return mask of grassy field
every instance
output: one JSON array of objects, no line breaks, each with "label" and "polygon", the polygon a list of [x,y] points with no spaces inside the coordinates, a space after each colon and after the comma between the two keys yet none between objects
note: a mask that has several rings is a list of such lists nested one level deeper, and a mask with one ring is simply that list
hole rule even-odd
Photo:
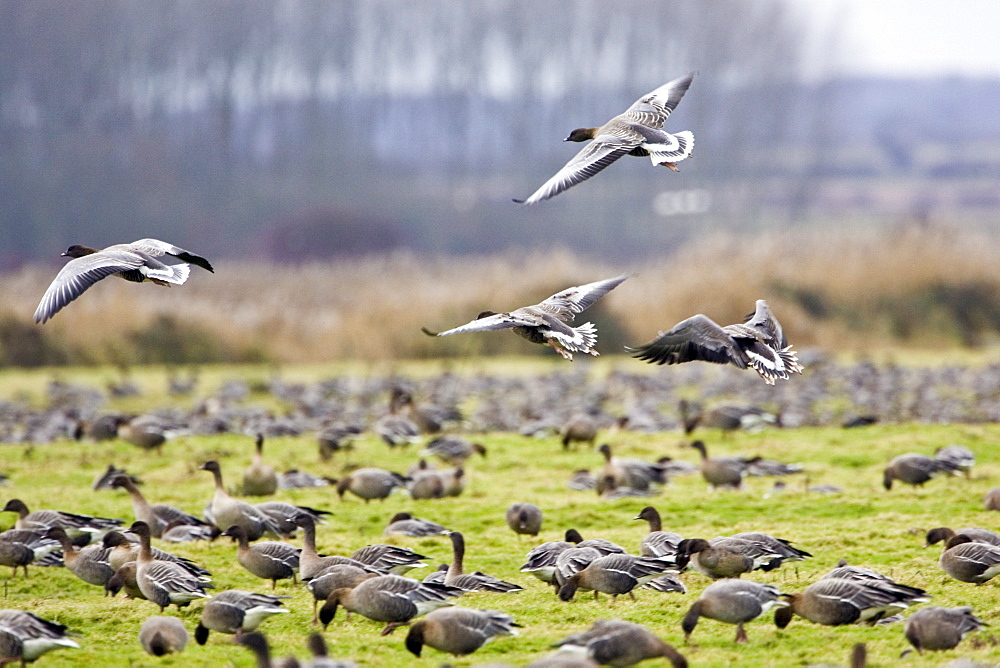
[{"label": "grassy field", "polygon": [[[998,515],[981,510],[982,493],[1000,483],[1000,425],[909,426],[840,429],[777,430],[723,437],[714,431],[703,433],[712,454],[745,453],[804,463],[810,483],[840,484],[846,493],[830,496],[804,493],[804,475],[788,479],[788,489],[771,496],[772,479],[752,478],[741,492],[708,492],[700,476],[677,477],[658,497],[610,501],[565,488],[571,470],[600,466],[600,454],[586,448],[564,453],[555,438],[535,439],[508,434],[482,435],[490,456],[471,460],[469,486],[461,498],[414,502],[402,493],[368,505],[351,496],[340,502],[331,488],[280,492],[276,498],[334,511],[328,524],[318,529],[319,548],[329,554],[347,554],[366,544],[382,541],[381,532],[392,513],[405,510],[463,532],[469,544],[465,565],[523,585],[520,593],[466,595],[460,605],[509,611],[524,627],[519,638],[500,638],[457,665],[499,660],[519,665],[545,654],[551,643],[601,617],[618,617],[645,624],[682,650],[695,665],[781,666],[844,661],[853,643],[867,642],[871,665],[935,665],[959,655],[994,663],[1000,656],[1000,635],[992,629],[969,638],[956,651],[898,659],[907,646],[901,626],[824,628],[797,618],[785,631],[777,631],[768,616],[749,625],[750,645],[734,645],[734,628],[703,619],[685,647],[679,620],[709,581],[695,571],[683,574],[687,595],[637,591],[637,601],[595,602],[588,593],[562,604],[545,585],[518,570],[534,541],[515,536],[503,523],[503,511],[514,501],[534,501],[546,512],[541,540],[559,540],[566,528],[575,527],[586,537],[605,537],[635,552],[647,527],[632,519],[647,502],[659,508],[666,528],[688,537],[706,537],[757,529],[788,539],[815,556],[807,562],[751,577],[796,593],[844,558],[930,591],[937,606],[972,605],[977,615],[995,626],[1000,622],[1000,584],[977,587],[948,579],[937,566],[938,547],[923,549],[923,531],[936,526],[997,526]],[[174,504],[198,514],[212,494],[211,476],[196,467],[208,458],[220,459],[228,485],[235,485],[249,461],[253,440],[246,436],[182,437],[168,443],[161,457],[124,444],[62,443],[32,447],[3,445],[3,469],[12,479],[3,496],[21,498],[32,508],[55,508],[132,520],[131,507],[126,493],[90,490],[92,479],[111,462],[143,477],[147,499]],[[31,579],[6,580],[3,607],[26,609],[69,626],[83,648],[50,653],[45,665],[253,665],[248,652],[215,633],[204,648],[192,643],[181,656],[156,661],[142,653],[135,636],[142,620],[157,611],[151,602],[104,598],[100,589],[80,582],[66,569],[32,569]],[[393,451],[370,435],[363,436],[345,461],[319,462],[313,435],[269,439],[265,456],[279,470],[293,467],[338,478],[350,466],[373,465],[403,471],[418,459],[419,446]],[[439,665],[451,658],[428,648],[419,662],[405,651],[403,630],[385,639],[378,636],[381,625],[356,616],[348,623],[341,612],[325,634],[333,654],[369,665]],[[934,480],[923,489],[881,488],[881,470],[892,456],[906,452],[932,453],[937,446],[963,443],[979,456],[973,479]],[[291,611],[262,625],[278,656],[303,653],[311,617],[311,596],[303,586],[277,585]],[[168,547],[212,570],[217,588],[270,589],[235,563],[235,546],[225,541]],[[678,432],[647,435],[619,432],[605,436],[619,455],[652,459],[664,455],[695,461]],[[449,542],[443,538],[390,539],[428,555],[431,566],[450,560]],[[178,614],[193,632],[202,604],[196,603]],[[39,378],[19,377],[24,393],[39,384]],[[15,517],[7,513],[0,522],[9,525]],[[18,379],[7,375],[7,391]]]}]

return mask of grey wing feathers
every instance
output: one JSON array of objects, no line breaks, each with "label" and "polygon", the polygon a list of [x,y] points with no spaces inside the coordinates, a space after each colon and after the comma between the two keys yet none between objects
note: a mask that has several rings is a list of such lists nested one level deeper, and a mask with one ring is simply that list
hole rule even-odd
[{"label": "grey wing feathers", "polygon": [[145,263],[140,256],[126,252],[116,252],[104,252],[74,259],[68,262],[59,272],[44,294],[34,315],[34,321],[41,324],[45,322],[98,281],[110,275],[137,269]]},{"label": "grey wing feathers", "polygon": [[669,82],[648,93],[638,100],[622,115],[632,121],[654,128],[660,128],[687,91],[697,72],[693,72]]},{"label": "grey wing feathers", "polygon": [[542,307],[555,307],[560,310],[567,309],[573,313],[580,313],[595,303],[628,278],[628,275],[622,275],[617,277],[568,288],[551,296],[537,306]]},{"label": "grey wing feathers", "polygon": [[721,327],[705,315],[698,314],[679,323],[667,332],[661,333],[653,341],[638,347],[626,347],[626,351],[630,353],[636,358],[652,363],[661,364],[674,364],[698,360],[716,363],[731,363],[741,368],[746,368],[749,362],[745,354],[740,350],[731,336]]},{"label": "grey wing feathers", "polygon": [[513,313],[501,313],[474,320],[464,325],[442,332],[434,333],[424,329],[425,333],[436,336],[446,336],[460,333],[492,331],[511,328],[519,326],[533,326],[539,323],[519,317]]},{"label": "grey wing feathers", "polygon": [[136,241],[129,245],[137,251],[142,252],[154,257],[161,257],[164,255],[170,255],[188,263],[194,264],[214,273],[214,269],[210,263],[204,258],[177,246],[156,239],[149,238]]},{"label": "grey wing feathers", "polygon": [[548,199],[593,176],[639,145],[638,139],[625,143],[618,137],[611,135],[599,135],[530,196],[525,200],[515,200],[516,203],[533,204]]}]

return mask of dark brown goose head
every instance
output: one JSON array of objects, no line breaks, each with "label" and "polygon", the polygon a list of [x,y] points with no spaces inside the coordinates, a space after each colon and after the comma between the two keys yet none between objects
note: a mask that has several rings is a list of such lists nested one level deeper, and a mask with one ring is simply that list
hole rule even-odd
[{"label": "dark brown goose head", "polygon": [[563,141],[582,142],[593,140],[599,128],[579,128],[573,130]]},{"label": "dark brown goose head", "polygon": [[483,319],[483,318],[491,316],[496,315],[496,312],[490,311],[484,311],[477,315],[475,319]]},{"label": "dark brown goose head", "polygon": [[64,257],[79,258],[100,252],[96,249],[81,245],[72,245],[60,255]]}]

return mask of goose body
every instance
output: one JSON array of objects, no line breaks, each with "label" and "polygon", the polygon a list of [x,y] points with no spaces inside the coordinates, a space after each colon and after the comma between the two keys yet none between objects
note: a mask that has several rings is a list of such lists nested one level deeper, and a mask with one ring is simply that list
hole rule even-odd
[{"label": "goose body", "polygon": [[48,530],[48,536],[60,542],[63,553],[63,560],[66,568],[83,581],[103,588],[116,571],[109,563],[110,549],[99,543],[80,548],[75,547],[62,527],[55,527]]},{"label": "goose body", "polygon": [[883,485],[886,490],[890,490],[894,480],[917,487],[940,475],[954,475],[958,467],[953,463],[947,460],[936,459],[915,453],[909,453],[895,457],[883,472]]},{"label": "goose body", "polygon": [[98,281],[108,276],[117,276],[133,282],[151,281],[159,285],[182,284],[188,279],[191,263],[214,273],[214,269],[207,260],[171,244],[155,239],[142,239],[131,243],[118,244],[99,250],[80,245],[70,246],[61,256],[72,258],[58,273],[44,294],[34,314],[34,321],[40,324],[45,322]]},{"label": "goose body", "polygon": [[365,580],[355,587],[333,590],[320,611],[319,617],[325,629],[335,616],[338,605],[372,620],[387,623],[381,635],[388,635],[398,626],[440,607],[452,605],[449,599],[462,594],[464,590],[441,583],[425,583],[392,574]]},{"label": "goose body", "polygon": [[505,519],[508,527],[517,534],[522,535],[537,536],[541,529],[543,519],[543,515],[541,509],[537,505],[529,503],[519,502],[511,505],[507,510],[505,514]]},{"label": "goose body", "polygon": [[46,530],[55,527],[63,528],[69,537],[73,538],[87,534],[94,540],[100,539],[107,531],[120,527],[123,522],[119,519],[97,517],[53,510],[38,510],[30,512],[24,502],[18,499],[10,499],[0,512],[14,512],[19,515],[15,525],[15,529]]},{"label": "goose body", "polygon": [[590,561],[586,566],[567,578],[559,590],[558,595],[562,601],[572,600],[577,590],[593,591],[595,600],[600,592],[612,596],[612,603],[620,594],[628,594],[634,599],[633,588],[674,570],[675,564],[673,558],[651,557],[642,557],[626,554],[609,554]]},{"label": "goose body", "polygon": [[205,645],[211,631],[239,636],[243,633],[256,630],[263,621],[276,614],[286,614],[290,611],[282,607],[282,597],[254,593],[234,589],[221,592],[207,601],[202,610],[200,620],[195,632],[195,638],[199,645]]},{"label": "goose body", "polygon": [[398,513],[391,518],[391,521],[382,534],[389,535],[396,534],[414,537],[423,537],[448,533],[448,530],[441,525],[431,521],[416,518],[408,513]]},{"label": "goose body", "polygon": [[137,562],[136,578],[140,590],[146,598],[160,607],[161,612],[171,604],[182,607],[199,598],[211,598],[205,591],[207,584],[178,564],[154,559],[150,544],[150,530],[144,522],[135,522],[128,531],[140,537],[140,550]]},{"label": "goose body", "polygon": [[932,606],[917,611],[907,618],[904,628],[904,634],[910,644],[921,653],[925,650],[937,651],[953,649],[970,633],[983,629],[987,624],[973,615],[971,607],[962,607],[948,608]]},{"label": "goose body", "polygon": [[406,649],[419,658],[424,645],[449,654],[460,656],[471,654],[498,635],[517,635],[516,624],[510,615],[496,610],[475,610],[466,608],[453,607],[434,610],[411,626],[405,642]]},{"label": "goose body", "polygon": [[951,577],[962,582],[974,583],[980,585],[1000,574],[1000,547],[987,543],[976,542],[964,534],[959,534],[950,538],[947,542],[939,560],[941,568]]},{"label": "goose body", "polygon": [[[104,548],[110,548],[107,557],[108,564],[116,571],[129,562],[138,560],[141,545],[128,540],[125,535],[116,531],[106,533],[102,541]],[[196,577],[206,580],[210,579],[211,573],[193,562],[189,559],[175,555],[155,547],[151,547],[151,553],[154,559],[177,564]]]},{"label": "goose body", "polygon": [[146,652],[153,656],[162,656],[183,651],[188,641],[188,633],[182,621],[174,617],[154,616],[146,619],[140,628],[139,635],[139,641]]},{"label": "goose body", "polygon": [[824,578],[808,586],[803,592],[786,596],[790,606],[779,609],[775,614],[775,624],[783,629],[791,620],[794,613],[817,624],[832,626],[859,623],[873,623],[879,619],[893,615],[907,608],[909,604],[907,596],[887,589],[868,586],[850,579],[838,578]]},{"label": "goose body", "polygon": [[367,502],[373,499],[385,500],[395,488],[405,486],[406,480],[399,474],[375,467],[367,467],[354,470],[337,483],[337,492],[341,500],[348,491]]},{"label": "goose body", "polygon": [[527,199],[513,201],[528,205],[544,201],[593,176],[623,156],[649,157],[654,166],[664,166],[677,172],[676,163],[690,156],[694,143],[694,135],[689,130],[671,134],[662,130],[662,126],[687,91],[696,73],[691,73],[666,83],[635,101],[628,109],[597,128],[580,128],[573,130],[564,141],[589,142],[583,149]]},{"label": "goose body", "polygon": [[659,512],[652,506],[645,506],[634,519],[647,521],[649,528],[649,532],[643,538],[640,545],[640,555],[648,557],[672,557],[676,560],[679,553],[678,547],[683,537],[673,532],[662,531],[662,522]]},{"label": "goose body", "polygon": [[485,458],[487,452],[485,447],[478,443],[472,443],[463,438],[452,435],[444,435],[436,438],[427,444],[426,448],[421,452],[421,456],[435,456],[453,466],[462,466],[466,460],[476,453]]},{"label": "goose body", "polygon": [[245,470],[243,478],[243,494],[253,496],[269,496],[274,494],[278,487],[278,477],[274,469],[263,461],[263,434],[257,434],[255,442],[255,449],[252,461],[249,467]]},{"label": "goose body", "polygon": [[199,469],[212,472],[215,483],[215,490],[208,508],[213,523],[221,529],[234,525],[240,526],[247,536],[248,540],[257,540],[267,532],[275,536],[281,536],[281,531],[268,516],[250,504],[235,499],[230,496],[223,485],[221,469],[217,461],[212,460],[203,464]]},{"label": "goose body", "polygon": [[703,361],[721,364],[731,364],[742,369],[753,368],[767,384],[773,384],[778,379],[788,380],[790,374],[801,373],[803,368],[784,335],[780,324],[773,315],[765,300],[757,300],[755,313],[750,316],[745,323],[722,327],[703,314],[698,314],[679,323],[666,332],[660,332],[655,340],[641,346],[625,349],[634,357],[655,364],[675,364],[693,361]]},{"label": "goose body", "polygon": [[623,666],[630,666],[648,659],[663,657],[667,659],[674,668],[685,668],[688,664],[686,658],[670,645],[664,642],[643,626],[618,619],[601,619],[594,622],[588,630],[570,635],[557,643],[561,651],[556,655],[568,652],[588,658],[600,665]]},{"label": "goose body", "polygon": [[626,275],[569,288],[553,295],[539,304],[523,307],[504,313],[484,311],[474,320],[464,325],[438,333],[423,329],[429,336],[448,336],[453,334],[511,329],[520,336],[536,344],[549,345],[567,360],[572,360],[573,353],[582,353],[598,356],[594,349],[597,339],[596,327],[590,322],[576,327],[568,325],[579,314],[627,279]]},{"label": "goose body", "polygon": [[504,581],[492,576],[480,572],[464,573],[464,556],[466,547],[463,534],[459,532],[451,532],[449,536],[453,547],[453,558],[445,574],[444,583],[468,592],[475,591],[484,591],[502,593],[517,591],[524,589],[518,585]]},{"label": "goose body", "polygon": [[264,541],[250,545],[244,530],[238,525],[232,525],[221,535],[231,537],[238,542],[237,555],[237,561],[250,573],[262,579],[271,580],[273,590],[278,579],[292,579],[294,584],[299,568],[301,548],[285,543],[273,541]]},{"label": "goose body", "polygon": [[737,626],[735,642],[742,643],[749,641],[743,625],[760,616],[772,608],[787,606],[788,603],[779,599],[781,593],[776,586],[749,581],[730,579],[725,579],[713,583],[703,591],[700,597],[690,608],[682,621],[682,627],[686,640],[691,636],[700,616]]},{"label": "goose body", "polygon": [[0,613],[0,631],[8,634],[16,639],[17,643],[10,643],[19,649],[22,663],[35,661],[47,652],[61,648],[79,648],[78,644],[67,636],[66,627],[56,623],[48,621],[29,612],[12,609],[2,609]]},{"label": "goose body", "polygon": [[134,482],[126,475],[116,475],[110,482],[111,488],[123,488],[130,494],[135,520],[146,522],[150,529],[152,537],[162,538],[164,531],[172,524],[176,526],[186,525],[203,527],[207,526],[204,521],[173,506],[162,504],[149,504]]}]

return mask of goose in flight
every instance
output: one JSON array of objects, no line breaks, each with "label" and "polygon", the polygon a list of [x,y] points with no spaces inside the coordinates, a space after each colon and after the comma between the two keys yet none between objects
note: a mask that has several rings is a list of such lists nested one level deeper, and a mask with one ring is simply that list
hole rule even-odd
[{"label": "goose in flight", "polygon": [[741,368],[752,367],[770,386],[779,378],[787,380],[790,373],[801,373],[803,368],[784,335],[780,324],[773,315],[765,300],[756,300],[756,312],[748,317],[745,323],[729,325],[722,327],[701,313],[682,321],[666,332],[660,332],[656,339],[641,346],[625,349],[634,357],[655,364],[675,364],[698,360],[723,364],[729,363]]},{"label": "goose in flight", "polygon": [[182,284],[187,280],[192,263],[214,273],[212,265],[205,259],[181,248],[156,239],[143,239],[127,244],[116,244],[100,250],[81,245],[73,245],[60,255],[72,258],[59,272],[44,294],[34,315],[34,321],[40,324],[45,322],[98,281],[110,275],[116,275],[124,279],[135,282],[150,281],[158,285]]},{"label": "goose in flight", "polygon": [[596,327],[590,321],[574,328],[569,325],[577,314],[586,309],[627,279],[628,274],[566,289],[535,305],[519,308],[507,313],[483,312],[474,320],[464,325],[438,333],[422,328],[423,332],[430,336],[446,336],[461,333],[513,329],[515,333],[534,343],[550,346],[566,359],[571,360],[574,352],[584,353],[597,356],[598,352],[593,349],[597,339]]},{"label": "goose in flight", "polygon": [[690,156],[694,143],[694,135],[689,130],[671,134],[661,129],[665,121],[687,91],[696,73],[692,72],[663,85],[634,102],[626,111],[616,116],[600,127],[574,129],[564,141],[591,142],[526,200],[514,199],[516,203],[533,204],[548,199],[593,176],[624,155],[650,158],[654,166],[664,166],[677,172],[676,163]]}]

